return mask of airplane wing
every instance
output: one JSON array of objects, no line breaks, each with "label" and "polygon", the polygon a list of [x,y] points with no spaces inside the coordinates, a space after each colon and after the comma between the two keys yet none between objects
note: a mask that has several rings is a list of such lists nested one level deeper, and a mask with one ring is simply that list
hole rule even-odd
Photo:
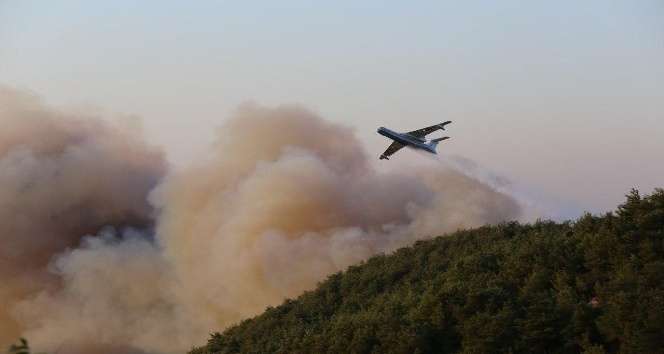
[{"label": "airplane wing", "polygon": [[381,161],[383,159],[389,159],[388,157],[395,153],[405,146],[405,145],[400,143],[396,141],[394,141],[386,150],[380,157]]},{"label": "airplane wing", "polygon": [[422,138],[431,133],[438,130],[444,130],[445,125],[452,123],[450,122],[452,121],[448,121],[440,124],[435,125],[409,132],[406,134],[420,138]]}]

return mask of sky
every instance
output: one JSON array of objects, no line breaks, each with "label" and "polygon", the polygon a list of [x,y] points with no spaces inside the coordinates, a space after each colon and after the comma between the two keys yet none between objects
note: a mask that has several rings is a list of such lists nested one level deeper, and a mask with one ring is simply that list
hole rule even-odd
[{"label": "sky", "polygon": [[[35,92],[50,103],[62,107],[83,107],[111,115],[120,114],[141,117],[148,140],[163,147],[176,167],[196,159],[215,138],[225,133],[216,128],[242,103],[255,102],[264,105],[301,104],[329,120],[352,126],[371,154],[378,156],[389,142],[374,132],[379,125],[404,132],[447,120],[450,139],[439,147],[441,154],[469,159],[488,172],[510,179],[514,189],[543,205],[550,217],[574,217],[584,211],[601,212],[613,209],[632,187],[647,192],[664,185],[664,2],[660,0],[616,1],[408,1],[166,1],[0,0],[0,84]],[[421,156],[405,150],[387,162],[398,166]]]}]

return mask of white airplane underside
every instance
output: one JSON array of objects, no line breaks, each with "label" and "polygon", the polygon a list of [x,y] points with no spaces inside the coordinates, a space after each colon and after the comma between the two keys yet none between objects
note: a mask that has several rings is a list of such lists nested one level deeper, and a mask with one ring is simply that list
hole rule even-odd
[{"label": "white airplane underside", "polygon": [[380,157],[380,159],[389,159],[389,157],[404,147],[408,146],[416,149],[420,149],[431,153],[436,154],[436,148],[439,142],[450,138],[446,136],[439,138],[433,139],[429,141],[425,140],[425,136],[438,130],[445,130],[445,125],[450,124],[452,121],[447,121],[442,123],[406,133],[399,133],[383,127],[381,127],[376,131],[380,134],[394,141]]}]

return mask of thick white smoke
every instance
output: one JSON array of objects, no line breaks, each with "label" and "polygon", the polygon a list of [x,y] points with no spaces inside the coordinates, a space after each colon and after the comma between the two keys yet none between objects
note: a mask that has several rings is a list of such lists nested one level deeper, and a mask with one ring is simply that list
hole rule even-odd
[{"label": "thick white smoke", "polygon": [[[351,129],[325,121],[303,108],[288,106],[271,109],[250,105],[242,107],[223,126],[212,157],[186,170],[169,174],[150,196],[150,202],[157,211],[155,233],[131,229],[77,229],[68,234],[70,249],[53,248],[50,276],[58,280],[53,288],[34,287],[17,295],[22,301],[11,303],[10,312],[22,333],[42,349],[84,353],[125,353],[129,352],[176,353],[203,342],[209,333],[222,328],[314,287],[325,276],[380,252],[388,252],[417,239],[439,235],[450,231],[516,218],[520,208],[512,198],[443,164],[432,162],[400,172],[376,173]],[[149,211],[137,189],[130,182],[127,188],[137,206]],[[132,176],[142,169],[105,170],[111,179],[117,174]],[[53,208],[67,202],[60,200],[53,205],[36,203],[36,208]],[[48,190],[51,179],[34,182]],[[12,247],[35,247],[32,240]],[[109,218],[107,225],[128,225]],[[142,154],[135,151],[126,161],[132,161]],[[32,139],[35,133],[26,130],[25,139]],[[88,168],[76,165],[79,174]],[[49,214],[48,209],[41,210],[36,215]],[[15,193],[13,198],[20,200],[25,197]],[[93,192],[77,190],[74,195]],[[81,241],[84,233],[93,233]],[[94,205],[87,209],[105,208]]]}]

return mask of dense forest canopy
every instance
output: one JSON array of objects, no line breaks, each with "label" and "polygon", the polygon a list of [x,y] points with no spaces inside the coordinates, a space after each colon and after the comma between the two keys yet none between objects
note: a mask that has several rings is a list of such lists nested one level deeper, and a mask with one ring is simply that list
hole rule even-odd
[{"label": "dense forest canopy", "polygon": [[189,354],[232,353],[466,353],[515,352],[565,353],[572,352],[601,353],[664,353],[664,190],[658,189],[652,195],[642,196],[634,189],[616,211],[602,216],[585,215],[574,222],[559,223],[544,221],[524,225],[514,222],[464,231],[418,243],[389,255],[378,255],[341,273],[333,274],[315,289],[282,304],[211,337],[207,345],[192,350]]}]

